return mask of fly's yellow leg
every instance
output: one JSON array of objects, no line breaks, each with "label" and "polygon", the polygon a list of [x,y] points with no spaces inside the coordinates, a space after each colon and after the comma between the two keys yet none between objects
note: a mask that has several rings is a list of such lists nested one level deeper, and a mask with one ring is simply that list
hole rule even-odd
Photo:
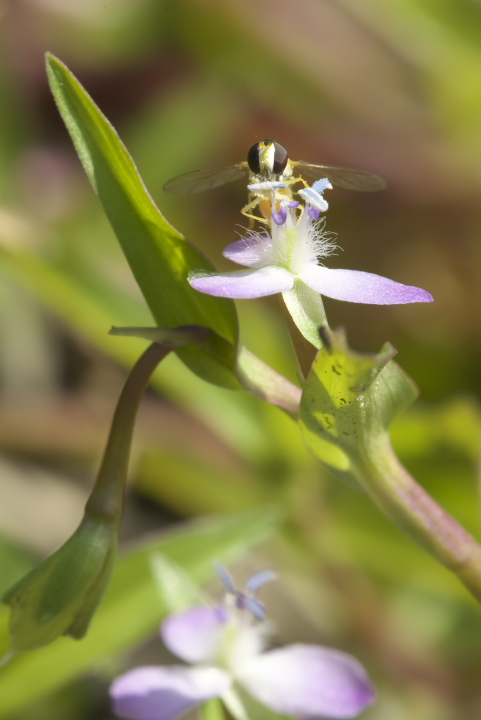
[{"label": "fly's yellow leg", "polygon": [[[250,202],[242,208],[241,212],[250,219],[250,228],[253,220],[269,224],[271,218],[272,198],[265,194],[259,193],[255,193],[249,192],[249,198]],[[310,187],[302,177],[291,177],[282,181],[289,186],[276,192],[276,201],[277,210],[279,210],[281,200],[293,200],[292,187],[297,183],[301,183],[306,187]],[[255,209],[257,206],[264,217],[252,214],[250,211]]]},{"label": "fly's yellow leg", "polygon": [[303,184],[305,188],[310,187],[308,183],[300,176],[298,177],[292,177],[285,180],[283,181],[288,185],[293,186],[294,184],[299,183],[299,182]]},{"label": "fly's yellow leg", "polygon": [[[241,213],[250,219],[250,221],[253,220],[269,224],[269,220],[263,218],[252,214],[248,211],[255,209],[262,201],[269,201],[266,197],[262,195],[258,195],[251,201],[246,205],[242,208]],[[252,194],[249,195],[251,198]],[[251,222],[250,225],[252,227]]]},{"label": "fly's yellow leg", "polygon": [[[307,182],[301,177],[292,177],[283,178],[282,182],[286,184],[287,187],[283,188],[277,192],[277,209],[279,212],[280,206],[280,201],[293,201],[295,192],[294,187],[297,183],[302,183],[304,187],[308,188],[309,186]],[[294,214],[298,215],[298,209],[296,209]]]}]

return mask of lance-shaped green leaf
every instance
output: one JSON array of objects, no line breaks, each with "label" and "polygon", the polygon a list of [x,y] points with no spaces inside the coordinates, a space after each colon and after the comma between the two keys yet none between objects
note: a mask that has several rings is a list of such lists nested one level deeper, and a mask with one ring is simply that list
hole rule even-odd
[{"label": "lance-shaped green leaf", "polygon": [[387,344],[378,355],[362,355],[355,353],[348,348],[342,332],[329,333],[325,328],[322,333],[325,346],[317,355],[306,382],[301,402],[300,419],[301,434],[308,448],[337,474],[348,482],[364,489],[387,515],[420,545],[444,565],[453,571],[477,599],[481,602],[481,546],[446,512],[425,492],[399,462],[390,443],[389,428],[394,418],[416,398],[417,387],[392,359],[395,350]]},{"label": "lance-shaped green leaf", "polygon": [[207,356],[218,364],[222,364],[225,351],[225,340],[212,330],[208,328],[195,325],[187,325],[176,328],[148,327],[111,327],[110,335],[125,337],[137,337],[159,343],[165,348],[177,349],[181,346],[200,349]]},{"label": "lance-shaped green leaf", "polygon": [[[221,386],[240,388],[234,373],[238,329],[235,308],[232,301],[200,294],[188,285],[186,278],[190,271],[200,268],[214,270],[207,258],[166,221],[148,193],[130,156],[112,126],[70,71],[55,57],[47,55],[47,69],[50,85],[59,110],[70,134],[88,177],[102,204],[143,295],[158,325],[167,328],[196,324],[213,330],[212,340],[217,344],[214,354],[208,354],[200,347],[193,345],[177,351],[186,364],[201,377]],[[221,361],[215,357],[218,353],[221,344]]]},{"label": "lance-shaped green leaf", "polygon": [[208,604],[208,598],[197,583],[193,579],[181,566],[162,554],[158,553],[152,555],[151,560],[151,569],[162,606],[170,613],[180,612],[196,605],[204,603]]}]

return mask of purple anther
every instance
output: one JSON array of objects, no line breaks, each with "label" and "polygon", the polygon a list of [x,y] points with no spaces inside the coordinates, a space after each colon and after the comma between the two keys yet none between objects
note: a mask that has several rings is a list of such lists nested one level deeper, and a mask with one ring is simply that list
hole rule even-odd
[{"label": "purple anther", "polygon": [[287,207],[290,208],[295,208],[299,206],[300,204],[300,202],[298,201],[291,201],[287,203]]},{"label": "purple anther", "polygon": [[279,211],[279,212],[272,211],[272,217],[274,221],[278,226],[282,225],[286,222],[287,216],[287,211],[285,207],[281,207]]},{"label": "purple anther", "polygon": [[314,221],[318,219],[320,215],[320,211],[319,209],[312,206],[313,205],[309,205],[308,204],[307,209],[308,214],[312,221]]}]

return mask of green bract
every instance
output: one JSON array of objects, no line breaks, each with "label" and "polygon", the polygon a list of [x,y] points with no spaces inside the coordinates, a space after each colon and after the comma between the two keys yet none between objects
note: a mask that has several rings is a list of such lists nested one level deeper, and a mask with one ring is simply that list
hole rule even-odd
[{"label": "green bract", "polygon": [[363,484],[367,463],[380,459],[375,457],[380,442],[385,443],[388,439],[389,426],[396,415],[414,401],[417,395],[416,386],[392,359],[396,351],[387,343],[378,355],[365,355],[353,352],[347,346],[344,335],[341,331],[323,334],[328,344],[317,355],[307,379],[301,401],[300,416],[300,427],[302,436],[308,448],[323,462],[350,484]]},{"label": "green bract", "polygon": [[55,57],[47,54],[47,71],[52,92],[90,181],[102,204],[143,295],[158,325],[167,328],[195,324],[212,329],[213,353],[193,345],[177,351],[186,364],[200,376],[216,384],[231,388],[240,388],[234,371],[238,330],[235,308],[232,301],[203,295],[192,289],[185,279],[190,271],[200,267],[211,271],[213,267],[206,257],[169,224],[157,208],[145,187],[131,158],[114,129],[70,71]]}]

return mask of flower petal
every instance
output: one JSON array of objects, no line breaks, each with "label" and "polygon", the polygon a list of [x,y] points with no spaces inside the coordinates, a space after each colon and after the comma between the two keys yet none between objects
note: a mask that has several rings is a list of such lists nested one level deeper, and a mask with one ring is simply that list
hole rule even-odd
[{"label": "flower petal", "polygon": [[275,570],[267,569],[256,573],[250,577],[246,583],[246,589],[250,592],[255,593],[264,585],[278,579],[278,574]]},{"label": "flower petal", "polygon": [[161,627],[161,635],[165,645],[173,653],[183,660],[192,664],[209,662],[214,658],[218,648],[224,624],[227,620],[226,611],[222,608],[198,606],[186,611],[170,615],[163,623]]},{"label": "flower petal", "polygon": [[270,237],[261,235],[250,238],[243,238],[228,245],[223,251],[223,255],[230,260],[244,266],[251,267],[259,267],[259,263],[262,263],[266,256],[271,251],[272,245],[272,241]]},{"label": "flower petal", "polygon": [[189,668],[177,666],[169,667],[142,667],[134,669],[115,680],[110,689],[114,712],[119,717],[134,720],[174,720],[205,700],[221,696],[229,687],[231,682],[229,676],[217,668]]},{"label": "flower petal", "polygon": [[358,303],[386,305],[384,304],[402,304],[418,302],[432,302],[433,298],[427,291],[416,287],[404,285],[378,275],[366,272],[340,269],[330,269],[316,265],[311,265],[300,273],[301,279],[311,288],[328,297],[340,300]]},{"label": "flower petal", "polygon": [[283,182],[277,181],[265,181],[251,184],[247,186],[249,191],[255,194],[272,191],[277,189],[286,188],[287,184]]},{"label": "flower petal", "polygon": [[292,288],[294,283],[294,276],[289,270],[275,266],[269,266],[260,269],[221,274],[197,276],[190,274],[189,283],[197,290],[211,295],[237,299],[249,299],[262,297],[280,292],[284,292]]},{"label": "flower petal", "polygon": [[333,187],[331,183],[328,178],[321,178],[313,183],[312,187],[312,191],[313,190],[322,195],[325,190],[328,189],[333,189]]},{"label": "flower petal", "polygon": [[312,645],[293,645],[282,649],[268,652],[252,660],[238,673],[237,678],[244,688],[260,702],[276,712],[309,720],[317,718],[353,718],[375,700],[375,690],[362,666],[351,656],[341,652]]},{"label": "flower petal", "polygon": [[217,561],[213,563],[213,566],[227,593],[236,594],[236,587],[233,579],[226,567]]},{"label": "flower petal", "polygon": [[304,188],[298,191],[298,195],[302,197],[305,202],[315,208],[321,212],[326,212],[329,206],[328,203],[322,196],[319,192],[317,192],[312,188]]}]

